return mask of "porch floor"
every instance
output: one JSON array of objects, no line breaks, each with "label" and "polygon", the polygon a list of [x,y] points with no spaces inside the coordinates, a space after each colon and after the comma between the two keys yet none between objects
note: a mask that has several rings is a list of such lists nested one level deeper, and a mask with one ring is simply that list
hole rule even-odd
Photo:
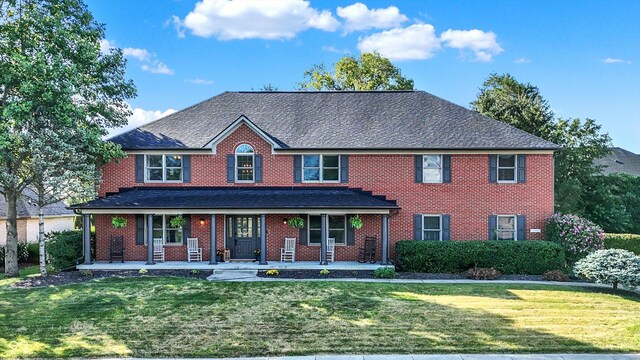
[{"label": "porch floor", "polygon": [[111,270],[116,271],[125,270],[156,269],[161,270],[190,269],[209,270],[266,270],[270,269],[287,270],[319,270],[323,269],[336,270],[367,270],[372,271],[378,268],[388,266],[377,263],[373,264],[367,263],[359,263],[355,261],[339,261],[331,263],[327,265],[320,265],[318,261],[309,261],[283,262],[274,261],[270,262],[266,265],[261,265],[257,262],[226,262],[215,265],[211,265],[207,262],[196,262],[176,261],[158,262],[153,265],[147,265],[145,261],[135,261],[115,262],[111,263],[106,262],[95,262],[90,265],[77,265],[77,270]]}]

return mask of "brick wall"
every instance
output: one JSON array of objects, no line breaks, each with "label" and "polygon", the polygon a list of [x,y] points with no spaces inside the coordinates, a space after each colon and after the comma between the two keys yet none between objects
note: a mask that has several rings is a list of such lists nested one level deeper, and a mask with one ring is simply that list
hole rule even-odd
[{"label": "brick wall", "polygon": [[[102,197],[108,192],[117,192],[119,188],[138,186],[347,186],[366,190],[396,201],[402,209],[397,214],[390,216],[390,256],[394,256],[394,242],[413,238],[413,217],[414,213],[433,214],[451,214],[451,240],[486,240],[488,236],[488,216],[494,214],[522,214],[526,216],[526,231],[528,239],[542,239],[542,234],[528,232],[533,228],[542,229],[546,218],[553,213],[553,156],[549,154],[528,154],[527,159],[527,182],[512,184],[488,183],[488,154],[453,154],[451,164],[452,182],[445,184],[415,184],[414,179],[414,155],[349,155],[349,182],[345,184],[293,184],[293,155],[272,155],[271,146],[244,124],[217,145],[217,154],[191,155],[191,184],[149,184],[135,183],[135,155],[105,166],[103,170],[103,181],[99,193]],[[233,154],[236,146],[245,142],[253,146],[257,154],[263,154],[263,182],[252,184],[230,184],[226,182],[226,154]],[[279,251],[283,245],[285,236],[298,236],[297,230],[281,223],[285,215],[271,215],[267,217],[268,260],[279,259]],[[354,259],[357,254],[357,248],[363,246],[364,235],[374,235],[380,237],[380,215],[364,216],[364,228],[356,231],[357,246],[337,247],[336,254],[339,260]],[[108,233],[127,232],[127,241],[135,241],[135,220],[130,216],[130,225],[124,229],[116,230],[110,227],[110,216],[98,216],[97,222],[99,259],[109,253],[99,250],[108,246]],[[208,261],[209,216],[192,215],[192,234],[198,238]],[[319,260],[319,250],[312,245],[297,248],[299,260]],[[167,259],[184,259],[186,250],[184,246],[180,248],[167,247]],[[139,260],[146,258],[146,247],[133,245],[131,256]],[[223,215],[219,215],[217,228],[220,247],[224,238]],[[198,221],[201,216],[207,220],[203,227]]]}]

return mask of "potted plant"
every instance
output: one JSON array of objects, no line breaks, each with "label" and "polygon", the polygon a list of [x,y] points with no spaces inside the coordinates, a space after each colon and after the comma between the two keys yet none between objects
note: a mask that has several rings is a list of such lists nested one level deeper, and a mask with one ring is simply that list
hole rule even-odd
[{"label": "potted plant", "polygon": [[362,228],[363,224],[363,222],[359,215],[355,215],[351,217],[350,217],[349,221],[352,228],[357,229],[358,229]]},{"label": "potted plant", "polygon": [[186,224],[186,220],[180,215],[173,217],[170,221],[170,226],[174,227],[175,228],[181,228]]},{"label": "potted plant", "polygon": [[287,222],[288,225],[294,228],[303,228],[304,226],[304,221],[301,217],[297,216],[290,218]]},{"label": "potted plant", "polygon": [[114,216],[111,221],[113,228],[114,228],[118,229],[123,228],[127,225],[127,221],[124,217],[118,216]]},{"label": "potted plant", "polygon": [[216,262],[224,262],[224,251],[222,250],[217,250],[216,253]]},{"label": "potted plant", "polygon": [[256,248],[254,251],[255,261],[259,261],[260,260],[260,256],[261,252],[260,248]]}]

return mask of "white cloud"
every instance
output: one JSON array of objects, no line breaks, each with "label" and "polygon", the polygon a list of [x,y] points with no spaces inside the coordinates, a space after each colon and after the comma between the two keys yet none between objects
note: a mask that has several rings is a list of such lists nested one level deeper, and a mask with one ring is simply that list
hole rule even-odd
[{"label": "white cloud", "polygon": [[531,63],[531,60],[530,60],[526,58],[522,57],[514,60],[514,63],[519,64],[524,64]]},{"label": "white cloud", "polygon": [[496,38],[496,34],[490,31],[488,32],[476,29],[470,30],[455,30],[449,29],[441,34],[440,38],[444,44],[444,46],[458,49],[463,53],[467,50],[472,52],[476,61],[487,62],[492,60],[493,56],[497,55],[503,51],[497,42]]},{"label": "white cloud", "polygon": [[344,29],[346,33],[362,30],[373,29],[386,29],[398,27],[404,22],[408,20],[407,16],[401,14],[398,8],[394,6],[390,6],[386,8],[370,9],[364,4],[359,2],[345,7],[338,7],[336,12],[339,17],[345,19]]},{"label": "white cloud", "polygon": [[140,61],[147,61],[151,58],[151,54],[148,50],[140,48],[131,48],[127,47],[122,49],[123,53],[124,56],[134,58]]},{"label": "white cloud", "polygon": [[630,61],[618,58],[611,58],[609,57],[601,61],[607,64],[624,63],[630,64],[632,62]]},{"label": "white cloud", "polygon": [[148,64],[143,64],[141,65],[141,69],[146,72],[148,72],[156,74],[160,74],[173,75],[175,71],[171,69],[163,63],[156,60],[154,60],[154,61]]},{"label": "white cloud", "polygon": [[176,110],[172,109],[168,109],[164,111],[156,110],[145,110],[141,108],[132,109],[132,115],[128,119],[128,125],[118,128],[112,129],[109,130],[108,138],[117,135],[118,135],[148,123],[176,112]]},{"label": "white cloud", "polygon": [[[182,20],[175,17],[172,21],[178,29],[183,25],[190,30],[194,35],[202,37],[210,37],[214,36],[221,40],[244,39],[291,39],[299,32],[309,29],[317,29],[327,31],[334,31],[341,25],[333,16],[330,11],[324,10],[320,11],[311,7],[309,1],[301,0],[238,0],[234,1],[222,0],[202,0],[196,4],[194,9]],[[180,29],[177,34],[180,36]]]},{"label": "white cloud", "polygon": [[[142,48],[135,48],[127,47],[122,49],[122,52],[125,57],[136,59],[141,63],[140,67],[143,71],[158,74],[174,75],[174,71],[156,58],[155,54],[153,54],[146,49]],[[100,42],[100,51],[104,54],[108,54],[111,48],[117,47],[115,42],[103,39]]]},{"label": "white cloud", "polygon": [[212,85],[214,82],[210,80],[209,80],[197,78],[193,79],[186,79],[184,80],[185,82],[197,85]]},{"label": "white cloud", "polygon": [[440,41],[435,34],[435,30],[433,26],[429,24],[415,24],[405,28],[393,29],[370,35],[359,39],[357,47],[361,52],[370,52],[377,51],[382,55],[392,60],[404,61],[409,60],[422,60],[432,58],[440,48]]},{"label": "white cloud", "polygon": [[333,46],[323,46],[322,45],[321,50],[328,52],[330,52],[340,54],[348,54],[351,52],[347,49],[340,50]]}]

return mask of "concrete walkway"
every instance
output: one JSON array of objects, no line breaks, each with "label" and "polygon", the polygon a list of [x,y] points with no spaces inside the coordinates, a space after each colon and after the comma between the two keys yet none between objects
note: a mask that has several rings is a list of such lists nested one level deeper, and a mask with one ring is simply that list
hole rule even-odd
[{"label": "concrete walkway", "polygon": [[[640,359],[640,354],[515,354],[480,354],[458,355],[453,355],[327,355],[287,357],[266,357],[210,359],[189,359],[192,360],[636,360]],[[152,360],[139,358],[130,360]],[[162,359],[165,360],[174,360],[172,359]]]}]

